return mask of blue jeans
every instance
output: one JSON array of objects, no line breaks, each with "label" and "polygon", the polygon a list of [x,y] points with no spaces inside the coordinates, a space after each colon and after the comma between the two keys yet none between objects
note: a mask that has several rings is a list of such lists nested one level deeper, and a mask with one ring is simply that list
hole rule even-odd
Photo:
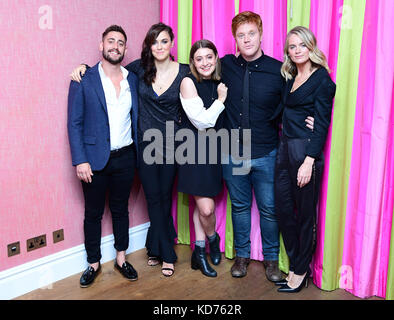
[{"label": "blue jeans", "polygon": [[[242,164],[234,164],[230,155],[229,164],[222,164],[223,174],[232,204],[232,219],[233,225],[236,256],[246,258],[250,258],[250,239],[251,221],[252,189],[253,189],[257,205],[260,215],[260,230],[261,232],[264,260],[278,260],[279,252],[279,232],[276,214],[275,213],[274,190],[274,172],[277,149],[275,149],[264,157],[248,160],[244,160]],[[241,167],[243,165],[251,168],[249,173],[244,175],[233,175],[233,168]]]}]

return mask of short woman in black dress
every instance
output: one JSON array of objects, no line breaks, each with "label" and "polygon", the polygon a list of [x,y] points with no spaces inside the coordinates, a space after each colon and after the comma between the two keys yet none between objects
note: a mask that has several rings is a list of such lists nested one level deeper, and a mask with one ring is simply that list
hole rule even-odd
[{"label": "short woman in black dress", "polygon": [[[126,69],[137,74],[139,81],[139,114],[138,123],[139,167],[138,171],[146,198],[150,223],[146,243],[149,267],[162,263],[162,272],[164,276],[171,276],[174,272],[174,264],[177,258],[174,248],[174,241],[177,235],[175,230],[171,213],[173,185],[177,170],[177,166],[173,159],[167,162],[167,155],[174,151],[172,146],[165,146],[166,139],[175,140],[166,133],[166,123],[174,127],[174,135],[181,125],[181,115],[182,109],[179,97],[180,84],[184,76],[190,71],[189,66],[174,61],[170,53],[171,49],[174,45],[174,35],[171,27],[161,23],[150,26],[143,43],[143,49],[141,53],[141,58],[127,65]],[[142,141],[149,129],[153,129],[161,133],[164,146],[153,138],[146,141]],[[74,70],[72,78],[76,81],[80,80],[79,73],[84,73],[86,67],[82,66]],[[157,152],[153,155],[148,151],[151,147]]]},{"label": "short woman in black dress", "polygon": [[[279,225],[290,262],[289,274],[286,280],[276,283],[281,286],[277,291],[290,293],[299,291],[307,284],[310,274],[309,265],[311,261],[315,245],[316,229],[316,210],[323,167],[323,149],[331,119],[332,104],[336,89],[336,86],[329,76],[329,69],[324,54],[317,48],[315,37],[311,31],[304,27],[296,27],[288,33],[285,46],[285,57],[281,72],[286,79],[286,83],[282,97],[283,114],[282,118],[283,130],[276,162],[275,175],[275,204]],[[314,127],[312,132],[305,126],[304,121],[308,116],[314,117]]]},{"label": "short woman in black dress", "polygon": [[[224,102],[227,96],[227,87],[220,80],[220,61],[217,50],[213,43],[208,40],[199,40],[192,47],[190,53],[190,65],[191,73],[186,76],[181,83],[180,96],[183,108],[188,118],[184,127],[192,131],[195,138],[192,147],[195,151],[194,163],[180,164],[178,178],[178,191],[193,195],[196,203],[196,207],[193,216],[196,238],[195,248],[192,255],[191,262],[192,269],[200,269],[205,276],[216,277],[216,272],[207,261],[205,250],[205,239],[208,238],[211,260],[214,265],[220,264],[221,254],[219,246],[220,239],[215,230],[216,221],[214,197],[222,191],[222,173],[220,161],[220,147],[213,151],[217,157],[210,163],[209,148],[209,139],[205,136],[206,129],[219,130],[222,126],[223,118]],[[199,144],[199,136],[205,140],[207,145]],[[218,146],[222,142],[218,139]]]}]

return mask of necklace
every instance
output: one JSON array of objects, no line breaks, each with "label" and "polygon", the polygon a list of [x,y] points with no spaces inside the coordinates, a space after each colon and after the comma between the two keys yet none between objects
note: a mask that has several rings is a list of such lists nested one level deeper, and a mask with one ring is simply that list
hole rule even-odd
[{"label": "necklace", "polygon": [[159,89],[161,89],[165,86],[166,82],[166,80],[168,80],[167,74],[169,73],[167,71],[165,74],[161,74],[161,76],[157,76],[156,74],[155,82],[154,80],[155,85],[159,87]]},{"label": "necklace", "polygon": [[163,88],[167,88],[169,84],[173,82],[175,80],[176,76],[174,78],[174,74],[176,70],[172,67],[170,67],[164,71],[160,72],[158,72],[157,70],[155,79],[153,83],[154,83],[155,87],[158,87],[159,90],[162,90]]}]

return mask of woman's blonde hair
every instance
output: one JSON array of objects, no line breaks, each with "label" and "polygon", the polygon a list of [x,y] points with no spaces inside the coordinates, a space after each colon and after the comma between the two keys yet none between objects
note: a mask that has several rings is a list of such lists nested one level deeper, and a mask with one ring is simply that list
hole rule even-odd
[{"label": "woman's blonde hair", "polygon": [[317,47],[317,42],[315,37],[313,33],[307,28],[301,26],[297,26],[290,31],[287,35],[284,50],[284,61],[281,68],[281,74],[286,80],[290,80],[297,75],[297,69],[295,63],[293,62],[288,54],[289,44],[289,39],[292,35],[296,35],[300,38],[310,51],[309,56],[312,63],[312,67],[323,67],[330,73],[331,71],[328,66],[326,57],[322,51]]}]

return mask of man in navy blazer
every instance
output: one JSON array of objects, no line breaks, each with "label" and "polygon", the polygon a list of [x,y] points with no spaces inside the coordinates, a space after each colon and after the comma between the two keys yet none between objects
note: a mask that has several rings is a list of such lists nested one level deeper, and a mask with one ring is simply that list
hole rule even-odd
[{"label": "man in navy blazer", "polygon": [[106,195],[109,192],[109,205],[112,217],[116,253],[115,267],[127,280],[137,280],[138,276],[136,271],[130,263],[126,261],[125,255],[129,242],[129,231],[128,203],[136,165],[138,98],[137,94],[138,78],[120,65],[127,50],[126,45],[127,37],[124,31],[120,26],[112,25],[106,29],[102,36],[100,47],[103,58],[98,64],[88,70],[81,83],[71,81],[68,98],[68,133],[73,165],[76,169],[77,177],[81,180],[84,194],[85,204],[84,230],[88,267],[83,273],[80,279],[80,287],[87,287],[91,285],[101,270],[100,260],[101,256],[100,248],[101,238],[101,221],[104,211]]}]

